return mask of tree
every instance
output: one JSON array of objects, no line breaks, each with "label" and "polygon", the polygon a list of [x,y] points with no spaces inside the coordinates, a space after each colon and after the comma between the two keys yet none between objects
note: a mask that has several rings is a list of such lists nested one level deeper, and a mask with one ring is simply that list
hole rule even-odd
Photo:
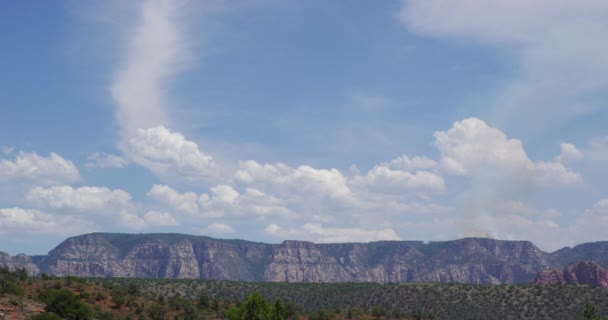
[{"label": "tree", "polygon": [[129,295],[135,296],[139,296],[141,293],[138,286],[133,282],[132,282],[130,283],[129,283],[127,291]]},{"label": "tree", "polygon": [[374,306],[371,311],[372,316],[376,317],[377,318],[385,316],[387,312],[386,311],[383,307],[378,306]]},{"label": "tree", "polygon": [[271,313],[271,308],[267,301],[258,293],[254,293],[248,297],[243,306],[243,320],[266,320],[270,319]]},{"label": "tree", "polygon": [[357,308],[350,308],[347,313],[347,319],[358,319],[363,315],[363,311],[361,309]]},{"label": "tree", "polygon": [[599,318],[597,314],[596,313],[595,305],[594,305],[591,303],[586,303],[583,308],[582,314],[584,319],[587,320],[599,320]]},{"label": "tree", "polygon": [[208,295],[204,293],[201,293],[198,298],[197,301],[197,305],[200,310],[208,310],[210,306],[210,301]]},{"label": "tree", "polygon": [[310,314],[309,317],[310,320],[331,320],[335,318],[335,314],[327,310],[321,309],[323,310],[317,310],[317,311]]},{"label": "tree", "polygon": [[292,320],[300,318],[299,317],[299,313],[297,308],[294,303],[290,302],[288,302],[286,306],[286,310],[285,313],[286,319],[292,319]]},{"label": "tree", "polygon": [[120,308],[121,306],[127,302],[127,296],[126,291],[125,291],[121,289],[117,289],[112,292],[112,297],[111,295],[112,300],[115,304],[116,308]]},{"label": "tree", "polygon": [[149,312],[150,318],[153,320],[161,320],[165,319],[166,311],[165,306],[159,303],[155,303],[150,307]]},{"label": "tree", "polygon": [[54,313],[62,318],[70,320],[81,320],[90,319],[92,314],[91,309],[69,290],[65,289],[55,290],[53,289],[44,295],[44,299],[47,304],[45,311]]},{"label": "tree", "polygon": [[226,316],[231,320],[270,320],[273,314],[273,309],[267,301],[258,293],[253,293],[247,297],[245,302],[238,306],[232,307],[226,311]]},{"label": "tree", "polygon": [[275,302],[274,307],[272,311],[272,320],[285,320],[287,317],[287,311],[285,306],[282,302],[280,298],[277,298]]}]

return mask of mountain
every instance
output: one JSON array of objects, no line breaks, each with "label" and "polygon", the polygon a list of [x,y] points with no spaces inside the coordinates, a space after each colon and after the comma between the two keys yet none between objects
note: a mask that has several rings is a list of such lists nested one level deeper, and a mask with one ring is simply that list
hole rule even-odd
[{"label": "mountain", "polygon": [[606,270],[596,263],[591,261],[582,261],[570,266],[566,266],[563,270],[553,269],[548,269],[540,271],[536,276],[534,282],[541,284],[586,284],[604,288],[608,288],[608,271]]},{"label": "mountain", "polygon": [[541,251],[529,241],[508,241],[479,238],[467,238],[458,240],[425,243],[420,241],[383,241],[367,243],[351,243],[319,244],[303,241],[285,241],[280,244],[270,244],[238,240],[224,240],[201,236],[177,234],[135,234],[91,233],[67,239],[45,256],[33,256],[0,254],[0,264],[12,269],[24,267],[32,274],[44,273],[60,276],[71,275],[93,277],[189,278],[229,280],[295,282],[451,282],[485,284],[524,283],[533,281],[538,272],[548,268],[557,268],[581,260],[588,260],[603,264],[608,260],[608,242],[589,243],[548,253]]}]

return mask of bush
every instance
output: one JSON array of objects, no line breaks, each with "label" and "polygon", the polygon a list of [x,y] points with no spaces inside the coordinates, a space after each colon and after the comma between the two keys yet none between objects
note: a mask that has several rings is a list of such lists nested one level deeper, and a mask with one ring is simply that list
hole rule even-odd
[{"label": "bush", "polygon": [[127,293],[125,290],[121,289],[115,289],[112,293],[112,301],[115,305],[116,308],[120,308],[122,305],[127,303]]},{"label": "bush", "polygon": [[228,319],[233,320],[270,320],[272,315],[272,308],[268,302],[258,293],[254,293],[249,295],[244,303],[239,306],[232,307],[226,311],[226,315]]},{"label": "bush", "polygon": [[24,273],[27,280],[27,274],[23,269],[20,273],[19,271],[15,273],[10,271],[5,266],[0,269],[0,294],[12,294],[20,297],[24,297],[24,290],[19,284],[20,280],[23,276]]},{"label": "bush", "polygon": [[46,313],[41,313],[33,316],[29,319],[33,320],[61,320],[61,317],[58,316],[52,313],[44,312]]},{"label": "bush", "polygon": [[151,319],[154,320],[163,320],[165,317],[166,311],[165,307],[161,304],[159,303],[155,303],[150,307],[149,314]]},{"label": "bush", "polygon": [[54,313],[62,318],[70,320],[81,320],[90,319],[92,314],[91,309],[74,294],[70,291],[66,289],[49,289],[42,292],[38,298],[47,304],[46,311]]},{"label": "bush", "polygon": [[309,320],[331,320],[335,318],[335,314],[334,313],[327,310],[319,310],[315,312],[314,312],[309,315]]},{"label": "bush", "polygon": [[201,310],[208,310],[210,307],[210,301],[209,296],[203,293],[201,294],[200,294],[197,300],[197,307]]},{"label": "bush", "polygon": [[377,317],[382,317],[386,315],[387,314],[386,310],[382,307],[378,306],[374,306],[371,311],[372,316]]}]

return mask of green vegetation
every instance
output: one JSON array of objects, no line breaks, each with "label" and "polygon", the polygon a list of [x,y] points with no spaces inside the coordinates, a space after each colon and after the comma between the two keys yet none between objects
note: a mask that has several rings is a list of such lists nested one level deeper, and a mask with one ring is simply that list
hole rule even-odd
[{"label": "green vegetation", "polygon": [[[146,279],[129,280],[117,279],[103,279],[104,282],[124,285],[129,281],[136,281],[142,291],[154,295],[162,294],[167,296],[178,293],[183,297],[200,300],[201,293],[205,293],[207,301],[223,301],[234,304],[244,300],[252,294],[257,292],[267,301],[274,301],[279,298],[301,313],[317,318],[333,317],[359,320],[370,317],[386,319],[528,319],[582,319],[582,307],[588,302],[596,305],[596,313],[601,317],[608,316],[608,291],[597,287],[566,285],[542,285],[532,284],[510,285],[426,284],[331,283],[272,283],[225,281]],[[336,314],[336,308],[341,312]]]},{"label": "green vegetation", "polygon": [[361,283],[262,283],[222,281],[138,279],[87,279],[75,277],[56,278],[52,277],[29,278],[23,270],[16,272],[0,269],[0,304],[16,312],[29,312],[24,318],[39,320],[74,319],[94,319],[107,320],[130,319],[167,319],[184,320],[207,319],[250,320],[324,320],[455,319],[565,319],[608,320],[608,290],[587,286],[557,285],[503,285],[495,286],[452,284],[387,284]]},{"label": "green vegetation", "polygon": [[6,268],[2,267],[0,270],[0,294],[12,294],[16,296],[23,297],[24,292],[21,286],[22,282],[28,279],[27,272],[23,269],[19,270],[15,272],[11,272]]},{"label": "green vegetation", "polygon": [[61,320],[62,318],[52,313],[45,312],[45,313],[38,314],[31,317],[31,320]]},{"label": "green vegetation", "polygon": [[92,316],[92,312],[89,306],[84,303],[80,298],[69,290],[64,288],[60,289],[49,289],[41,292],[39,296],[40,300],[47,304],[45,310],[48,312],[53,313],[64,319],[73,320],[81,320],[90,319]]},{"label": "green vegetation", "polygon": [[595,305],[588,303],[587,302],[583,308],[582,313],[583,319],[588,320],[608,320],[608,318],[601,318],[601,317],[597,315]]}]

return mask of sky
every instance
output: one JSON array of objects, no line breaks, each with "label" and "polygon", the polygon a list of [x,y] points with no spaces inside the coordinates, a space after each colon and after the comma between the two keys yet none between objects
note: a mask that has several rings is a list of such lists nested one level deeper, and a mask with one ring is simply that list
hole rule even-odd
[{"label": "sky", "polygon": [[234,1],[159,0],[86,2],[67,0],[39,3],[17,1],[0,3],[0,234],[1,250],[10,253],[45,254],[67,237],[90,232],[173,232],[276,243],[289,239],[325,242],[364,242],[386,240],[442,241],[468,237],[488,237],[507,240],[530,240],[545,252],[586,242],[606,240],[608,224],[608,48],[608,2],[600,0],[489,0],[319,1],[266,0]]}]

